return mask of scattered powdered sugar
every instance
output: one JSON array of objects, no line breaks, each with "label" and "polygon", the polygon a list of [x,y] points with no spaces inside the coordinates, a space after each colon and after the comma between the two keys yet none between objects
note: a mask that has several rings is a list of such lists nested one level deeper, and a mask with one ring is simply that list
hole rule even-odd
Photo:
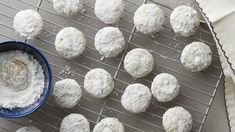
[{"label": "scattered powdered sugar", "polygon": [[4,52],[0,54],[0,107],[12,109],[15,108],[21,108],[26,107],[36,102],[40,97],[43,91],[44,87],[44,77],[42,68],[40,64],[31,56],[26,53],[24,53],[21,51],[7,51],[9,52]]}]

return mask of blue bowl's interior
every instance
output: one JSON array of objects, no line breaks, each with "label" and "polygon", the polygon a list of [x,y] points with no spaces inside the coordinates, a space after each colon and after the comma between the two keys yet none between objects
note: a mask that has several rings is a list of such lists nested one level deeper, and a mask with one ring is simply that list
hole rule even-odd
[{"label": "blue bowl's interior", "polygon": [[29,106],[24,108],[19,108],[11,109],[0,108],[0,117],[11,118],[17,118],[25,116],[32,113],[33,112],[39,108],[45,101],[49,95],[51,87],[51,71],[48,63],[46,59],[39,50],[38,50],[32,46],[23,42],[13,41],[10,41],[6,42],[0,43],[0,52],[3,52],[13,50],[20,50],[26,52],[31,55],[39,62],[42,67],[44,74],[45,80],[45,84],[43,94],[42,94],[40,99],[35,103]]}]

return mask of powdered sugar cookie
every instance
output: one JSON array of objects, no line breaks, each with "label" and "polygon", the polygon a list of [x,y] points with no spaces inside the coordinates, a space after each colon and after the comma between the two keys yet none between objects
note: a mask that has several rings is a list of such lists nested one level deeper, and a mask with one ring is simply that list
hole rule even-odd
[{"label": "powdered sugar cookie", "polygon": [[82,32],[77,29],[73,27],[66,27],[61,30],[60,30],[56,36],[55,41],[55,47],[58,54],[64,58],[68,59],[72,59],[77,57],[81,55],[85,49],[86,47],[86,40]]},{"label": "powdered sugar cookie", "polygon": [[145,76],[151,72],[152,70],[154,65],[154,61],[153,57],[150,52],[144,49],[138,48],[137,48],[128,52],[124,59],[124,68],[129,74],[135,78],[140,78]]},{"label": "powdered sugar cookie", "polygon": [[122,0],[96,0],[95,7],[95,14],[100,20],[106,24],[113,24],[118,22],[122,15],[124,11],[124,1]]},{"label": "powdered sugar cookie", "polygon": [[68,79],[61,80],[56,82],[53,91],[53,95],[55,99],[55,101],[60,107],[65,108],[72,108],[77,105],[80,100],[82,96],[82,91],[79,84],[73,79],[66,78]]},{"label": "powdered sugar cookie", "polygon": [[103,119],[97,124],[96,124],[95,128],[94,126],[93,132],[125,132],[124,126],[122,124],[118,119],[114,118],[113,118],[108,117]]},{"label": "powdered sugar cookie", "polygon": [[197,11],[191,7],[182,5],[174,9],[170,16],[170,22],[173,29],[175,33],[184,37],[187,37],[191,35],[195,34],[200,24],[200,19],[199,15]]},{"label": "powdered sugar cookie", "polygon": [[179,92],[179,88],[180,86],[176,77],[170,74],[166,73],[162,73],[158,75],[157,75],[154,79],[151,86],[151,91],[153,95],[158,101],[163,102],[168,102],[172,100],[177,96]]},{"label": "powdered sugar cookie", "polygon": [[26,126],[21,128],[17,130],[15,131],[17,132],[43,132],[41,130],[33,126]]},{"label": "powdered sugar cookie", "polygon": [[161,30],[164,23],[164,15],[161,9],[155,4],[145,4],[141,6],[137,9],[137,10],[134,15],[134,23],[137,30],[142,33],[147,34],[152,34],[157,32]]},{"label": "powdered sugar cookie", "polygon": [[193,72],[197,72],[201,71],[205,69],[211,64],[212,60],[212,53],[210,47],[205,44],[201,42],[192,42],[192,43],[186,46],[183,50],[181,56],[181,62],[185,68]]},{"label": "powdered sugar cookie", "polygon": [[185,109],[182,107],[177,106],[172,108],[171,108],[166,111],[163,115],[163,118],[162,123],[164,128],[166,132],[189,132],[191,131],[193,122],[191,114]]},{"label": "powdered sugar cookie", "polygon": [[43,21],[39,13],[38,12],[31,9],[26,9],[28,10],[19,11],[15,16],[13,21],[13,25],[14,29],[18,32],[20,36],[26,37],[28,39],[32,39],[39,35],[43,27]]},{"label": "powdered sugar cookie", "polygon": [[148,87],[144,85],[139,83],[135,83],[128,86],[125,90],[121,98],[121,103],[124,108],[130,112],[134,113],[138,113],[145,112],[149,105],[151,100],[151,93]]},{"label": "powdered sugar cookie", "polygon": [[118,28],[112,27],[104,27],[96,33],[95,38],[95,44],[94,44],[97,51],[102,55],[106,57],[115,57],[124,50],[125,46],[125,41],[124,37],[122,33]]},{"label": "powdered sugar cookie", "polygon": [[54,8],[58,13],[68,16],[73,15],[77,13],[82,9],[83,5],[83,0],[53,0],[53,4]]},{"label": "powdered sugar cookie", "polygon": [[61,123],[60,130],[60,132],[90,132],[90,126],[88,120],[84,116],[80,114],[73,113],[71,114],[67,115],[69,116],[64,117]]},{"label": "powdered sugar cookie", "polygon": [[84,82],[84,87],[87,93],[88,93],[92,96],[98,98],[103,98],[110,94],[112,91],[114,87],[114,82],[112,76],[105,70],[100,68],[96,68],[91,70],[85,75]]}]

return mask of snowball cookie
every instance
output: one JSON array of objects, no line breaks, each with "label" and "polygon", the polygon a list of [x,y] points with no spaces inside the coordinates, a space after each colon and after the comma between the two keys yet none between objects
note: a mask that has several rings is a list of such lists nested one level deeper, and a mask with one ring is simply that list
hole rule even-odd
[{"label": "snowball cookie", "polygon": [[82,32],[77,29],[73,27],[66,27],[59,31],[60,32],[56,35],[55,42],[55,47],[58,54],[67,59],[72,59],[77,57],[81,55],[85,49],[86,45],[86,40]]},{"label": "snowball cookie", "polygon": [[79,84],[73,79],[71,79],[67,78],[56,82],[54,86],[53,93],[53,95],[55,99],[55,101],[60,107],[65,108],[72,108],[77,105],[80,100],[82,96],[82,91]]},{"label": "snowball cookie", "polygon": [[164,15],[161,9],[155,4],[145,4],[141,6],[137,9],[137,10],[134,15],[134,22],[136,29],[140,32],[144,34],[152,34],[157,32],[161,30],[164,23]]},{"label": "snowball cookie", "polygon": [[166,73],[162,73],[158,75],[154,78],[154,79],[151,86],[151,91],[154,97],[160,102],[168,102],[172,100],[178,95],[180,86],[176,77],[170,74]]},{"label": "snowball cookie", "polygon": [[90,132],[90,126],[88,120],[82,115],[80,114],[72,113],[68,115],[69,116],[64,117],[61,123],[60,130],[60,132]]},{"label": "snowball cookie", "polygon": [[183,50],[181,56],[181,62],[185,68],[193,72],[197,72],[201,71],[205,69],[211,64],[212,60],[212,53],[210,47],[205,44],[201,42],[192,42],[192,43],[186,46]]},{"label": "snowball cookie", "polygon": [[77,13],[82,9],[83,5],[83,0],[53,0],[53,5],[55,10],[59,13],[63,15],[64,15],[68,16],[73,15]]},{"label": "snowball cookie", "polygon": [[33,126],[26,126],[21,128],[17,130],[15,131],[17,132],[43,132],[41,130]]},{"label": "snowball cookie", "polygon": [[15,16],[13,21],[13,25],[14,29],[18,32],[20,36],[26,37],[28,39],[32,39],[36,37],[41,31],[43,27],[43,21],[39,13],[36,11],[29,9],[21,11],[19,11]]},{"label": "snowball cookie", "polygon": [[96,68],[91,70],[85,75],[84,82],[84,87],[87,93],[88,93],[92,96],[98,98],[103,98],[110,94],[112,91],[114,87],[114,82],[112,76],[105,70],[100,68]]},{"label": "snowball cookie", "polygon": [[100,20],[106,24],[113,24],[117,22],[118,22],[122,15],[124,11],[124,1],[122,0],[96,0],[95,7],[95,14]]},{"label": "snowball cookie", "polygon": [[164,128],[166,132],[189,132],[191,131],[193,122],[191,114],[185,109],[183,107],[177,106],[172,108],[171,108],[166,111],[163,115],[163,118],[162,123]]},{"label": "snowball cookie", "polygon": [[97,51],[102,55],[106,57],[115,57],[124,50],[125,46],[125,41],[124,37],[122,33],[118,28],[112,27],[105,27],[100,30],[99,30],[95,36],[95,42],[94,44]]},{"label": "snowball cookie", "polygon": [[124,108],[130,112],[134,113],[138,113],[145,112],[149,105],[151,100],[151,93],[148,87],[144,85],[139,83],[134,83],[136,84],[130,84],[125,90],[121,98],[121,103]]},{"label": "snowball cookie", "polygon": [[93,132],[125,132],[124,126],[123,125],[118,119],[114,118],[113,118],[108,117],[103,119],[97,124],[96,124],[93,130]]},{"label": "snowball cookie", "polygon": [[150,52],[144,49],[138,48],[137,48],[128,52],[124,59],[124,68],[129,74],[135,78],[140,78],[145,76],[151,72],[154,66],[154,61],[153,57]]},{"label": "snowball cookie", "polygon": [[187,37],[191,35],[195,34],[200,24],[200,19],[199,15],[197,11],[191,7],[182,5],[174,9],[170,16],[170,22],[173,29],[175,33],[184,37]]}]

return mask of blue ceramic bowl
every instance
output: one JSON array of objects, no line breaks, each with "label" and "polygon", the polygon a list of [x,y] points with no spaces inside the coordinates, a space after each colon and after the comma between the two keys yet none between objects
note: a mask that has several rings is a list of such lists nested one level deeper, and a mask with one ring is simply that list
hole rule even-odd
[{"label": "blue ceramic bowl", "polygon": [[37,110],[46,100],[48,97],[50,93],[51,87],[51,78],[52,80],[50,67],[48,63],[48,62],[42,53],[36,48],[30,45],[23,42],[13,41],[6,41],[8,42],[4,42],[0,43],[0,52],[3,52],[13,50],[20,50],[29,54],[33,56],[39,63],[42,67],[45,79],[44,90],[40,98],[40,99],[37,100],[37,102],[29,106],[24,108],[20,108],[10,109],[0,108],[0,117],[7,118],[17,118],[25,116],[30,114]]}]

